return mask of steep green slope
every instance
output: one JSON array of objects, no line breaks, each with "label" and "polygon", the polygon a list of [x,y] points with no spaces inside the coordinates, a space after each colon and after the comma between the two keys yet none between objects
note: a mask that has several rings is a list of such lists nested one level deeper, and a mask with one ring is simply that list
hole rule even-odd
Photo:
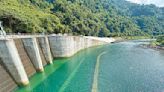
[{"label": "steep green slope", "polygon": [[0,20],[4,21],[5,30],[9,32],[32,32],[66,33],[71,33],[81,35],[104,36],[138,36],[153,35],[164,34],[164,8],[159,8],[153,5],[141,5],[133,4],[123,0],[0,0]]},{"label": "steep green slope", "polygon": [[74,33],[86,35],[103,36],[111,36],[130,35],[141,35],[142,33],[139,28],[135,23],[133,23],[132,19],[129,18],[131,17],[121,16],[117,13],[117,11],[113,6],[109,6],[109,9],[104,9],[106,8],[104,4],[107,2],[103,1],[105,2],[101,2],[101,0],[69,0],[57,0],[54,2],[54,6],[55,6],[53,10],[54,14],[56,14],[61,20],[63,24],[69,26],[70,30],[74,31],[72,32]]},{"label": "steep green slope", "polygon": [[6,31],[9,32],[41,32],[45,30],[49,32],[52,32],[54,29],[58,29],[58,27],[54,25],[61,25],[60,22],[59,18],[54,15],[50,14],[50,10],[44,11],[31,4],[32,3],[26,0],[1,0],[0,3],[0,20],[3,21],[5,28]]}]

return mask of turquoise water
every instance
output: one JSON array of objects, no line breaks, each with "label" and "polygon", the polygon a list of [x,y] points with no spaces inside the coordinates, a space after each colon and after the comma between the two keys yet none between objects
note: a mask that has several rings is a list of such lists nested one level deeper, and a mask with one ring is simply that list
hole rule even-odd
[{"label": "turquoise water", "polygon": [[30,80],[30,85],[26,87],[20,88],[17,89],[16,92],[91,92],[94,75],[95,67],[97,59],[97,58],[102,52],[106,52],[106,53],[102,55],[99,61],[100,61],[99,72],[97,81],[98,85],[98,89],[97,87],[98,92],[164,92],[164,51],[159,51],[151,49],[146,48],[142,48],[138,46],[140,44],[144,42],[136,41],[131,41],[129,42],[124,42],[106,45],[104,46],[100,46],[83,50],[78,53],[74,56],[69,58],[64,59],[60,59],[54,60],[54,64],[46,66],[45,69],[44,73],[38,73],[33,76]]}]

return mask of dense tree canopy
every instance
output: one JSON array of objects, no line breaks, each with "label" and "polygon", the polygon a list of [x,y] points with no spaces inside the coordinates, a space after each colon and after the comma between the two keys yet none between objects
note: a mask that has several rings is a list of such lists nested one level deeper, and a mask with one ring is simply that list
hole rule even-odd
[{"label": "dense tree canopy", "polygon": [[135,4],[122,0],[0,0],[0,19],[3,23],[6,31],[9,32],[16,32],[32,33],[37,32],[60,33],[72,33],[75,35],[81,35],[102,36],[136,36],[155,35],[159,35],[164,34],[164,8],[160,8],[153,5],[141,5]]}]

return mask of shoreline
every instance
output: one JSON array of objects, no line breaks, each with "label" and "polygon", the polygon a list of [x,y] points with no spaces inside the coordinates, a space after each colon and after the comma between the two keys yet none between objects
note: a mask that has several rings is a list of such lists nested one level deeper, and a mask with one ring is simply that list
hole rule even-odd
[{"label": "shoreline", "polygon": [[141,44],[143,45],[139,45],[144,48],[148,48],[158,50],[164,50],[164,47],[160,46],[152,46],[149,44]]}]

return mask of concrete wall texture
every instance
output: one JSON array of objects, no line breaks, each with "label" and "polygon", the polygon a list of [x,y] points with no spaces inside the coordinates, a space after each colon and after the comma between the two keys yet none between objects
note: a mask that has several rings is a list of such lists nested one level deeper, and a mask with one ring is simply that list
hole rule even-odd
[{"label": "concrete wall texture", "polygon": [[29,82],[28,78],[30,78],[36,71],[41,72],[45,71],[44,70],[44,66],[48,64],[52,64],[53,58],[64,57],[69,57],[81,50],[87,48],[100,45],[106,44],[108,43],[103,40],[110,40],[110,42],[112,42],[110,39],[106,38],[102,40],[100,39],[102,38],[79,36],[55,36],[52,35],[48,36],[16,36],[15,38],[1,39],[0,40],[0,92],[10,92],[17,86],[24,85],[24,86],[29,84]]},{"label": "concrete wall texture", "polygon": [[83,49],[88,48],[94,46],[100,45],[107,44],[106,42],[102,42],[98,40],[87,38],[86,38],[82,36],[77,37],[75,36],[49,36],[49,41],[52,54],[53,58],[60,57],[69,57],[73,55],[77,52]]},{"label": "concrete wall texture", "polygon": [[[0,60],[0,92],[9,92],[15,89],[16,86],[17,88],[17,85],[10,75],[7,70],[4,66],[2,62],[2,60]],[[5,80],[5,81],[4,82],[4,80]]]},{"label": "concrete wall texture", "polygon": [[35,68],[30,59],[28,56],[23,44],[22,39],[18,38],[19,39],[14,39],[15,44],[18,51],[18,53],[22,62],[23,65],[28,77],[30,77],[36,72]]},{"label": "concrete wall texture", "polygon": [[39,43],[39,45],[41,49],[42,53],[43,53],[47,63],[50,64],[51,64],[53,59],[52,58],[50,49],[49,42],[47,36],[43,36],[45,37],[39,37],[37,38]]}]

